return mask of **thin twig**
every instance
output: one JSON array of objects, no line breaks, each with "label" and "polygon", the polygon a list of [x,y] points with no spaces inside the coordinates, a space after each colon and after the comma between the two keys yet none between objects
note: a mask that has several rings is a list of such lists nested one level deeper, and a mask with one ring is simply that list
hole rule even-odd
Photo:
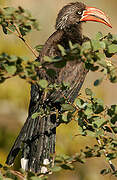
[{"label": "thin twig", "polygon": [[19,38],[19,35],[15,32],[14,32],[7,27],[6,28],[7,30],[15,35]]},{"label": "thin twig", "polygon": [[18,34],[18,35],[22,37],[22,36],[18,27],[14,22],[14,25]]},{"label": "thin twig", "polygon": [[[110,159],[109,161],[108,159],[108,162],[110,166],[110,167],[114,173],[116,171],[115,167]],[[99,145],[101,146],[102,144],[100,140],[98,139],[100,138],[96,138]],[[109,156],[108,155],[105,149],[103,150],[104,152],[105,157]]]},{"label": "thin twig", "polygon": [[[26,46],[28,47],[28,49],[30,49],[30,50],[36,58],[38,58],[37,54],[35,53],[35,50],[27,43],[27,41],[23,38],[19,31],[18,28],[16,29],[17,33],[16,32],[14,32],[7,27],[7,30],[15,35],[24,42]],[[16,27],[16,24],[15,27]],[[17,33],[19,33],[17,34]]]},{"label": "thin twig", "polygon": [[22,39],[25,44],[30,50],[37,59],[38,57],[38,55],[36,54],[34,49],[28,44],[26,40],[23,40],[25,39],[20,37],[20,39]]},{"label": "thin twig", "polygon": [[20,172],[16,171],[10,170],[10,172],[18,177],[23,180],[24,180],[24,177]]}]

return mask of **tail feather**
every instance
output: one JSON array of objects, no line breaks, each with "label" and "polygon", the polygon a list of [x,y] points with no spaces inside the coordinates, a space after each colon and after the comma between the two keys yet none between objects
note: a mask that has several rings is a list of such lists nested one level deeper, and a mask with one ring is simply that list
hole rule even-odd
[{"label": "tail feather", "polygon": [[46,161],[47,162],[51,164],[51,154],[55,153],[55,149],[56,129],[56,115],[51,112],[50,112],[46,115],[45,113],[43,116],[39,116],[34,119],[33,120],[32,116],[34,113],[39,111],[40,107],[44,107],[42,109],[46,111],[47,107],[50,106],[50,110],[51,108],[51,104],[47,105],[47,103],[43,104],[42,95],[37,85],[32,85],[31,88],[31,99],[29,107],[29,113],[28,117],[15,142],[7,158],[6,163],[6,164],[11,165],[14,163],[15,158],[21,149],[22,152],[21,165],[25,170],[30,170],[34,172],[41,172],[42,168],[45,172],[46,166],[44,169],[43,165]]},{"label": "tail feather", "polygon": [[24,141],[26,134],[27,128],[29,124],[30,121],[27,120],[25,123],[18,136],[16,139],[16,140],[13,146],[10,151],[6,161],[6,164],[11,165],[14,163],[15,158],[19,152],[21,148],[22,144],[23,140]]},{"label": "tail feather", "polygon": [[22,155],[21,164],[24,169],[32,171],[36,173],[37,172],[41,172],[41,168],[42,168],[45,161],[46,159],[50,165],[52,161],[51,154],[55,153],[55,149],[56,129],[56,118],[55,114],[53,119],[53,115],[46,115],[42,117],[40,116],[34,119],[33,119],[30,117],[29,116],[14,144],[7,158],[7,159],[6,163],[9,165],[13,164],[15,158],[20,150],[21,148],[22,152]]},{"label": "tail feather", "polygon": [[53,132],[53,126],[56,129],[56,120],[55,118],[53,123],[52,121],[51,123],[52,115],[47,115],[49,116],[44,116],[41,120],[39,126],[39,132],[34,132],[38,134],[38,140],[36,139],[33,141],[31,147],[30,152],[29,165],[29,169],[34,172],[41,172],[42,166],[43,168],[43,164],[45,164],[45,159],[51,166],[52,162],[51,154],[54,154],[55,152],[55,143],[56,135],[56,131],[55,129]]}]

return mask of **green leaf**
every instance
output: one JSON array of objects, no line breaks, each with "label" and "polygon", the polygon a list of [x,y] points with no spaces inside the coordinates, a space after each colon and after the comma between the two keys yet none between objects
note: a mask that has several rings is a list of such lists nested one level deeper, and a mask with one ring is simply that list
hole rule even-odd
[{"label": "green leaf", "polygon": [[63,91],[69,89],[70,87],[70,83],[68,82],[63,81],[62,83],[62,87],[61,88]]},{"label": "green leaf", "polygon": [[75,100],[75,104],[80,108],[82,109],[83,108],[88,104],[86,103],[82,100],[83,99],[77,98]]},{"label": "green leaf", "polygon": [[73,105],[69,104],[62,104],[61,106],[63,111],[73,111],[74,109]]},{"label": "green leaf", "polygon": [[95,39],[98,40],[102,39],[103,38],[103,34],[100,32],[99,32],[95,35]]},{"label": "green leaf", "polygon": [[59,172],[62,168],[59,166],[53,166],[55,167],[51,168],[51,171],[54,172]]},{"label": "green leaf", "polygon": [[[108,71],[110,81],[113,83],[116,83],[117,81],[117,68],[113,66],[112,67],[108,67],[108,69],[109,73]],[[110,69],[109,70],[109,68],[110,68]]]},{"label": "green leaf", "polygon": [[113,55],[113,53],[109,53],[106,49],[104,52],[107,58],[111,58]]},{"label": "green leaf", "polygon": [[53,58],[52,57],[44,56],[44,61],[47,62],[53,62]]},{"label": "green leaf", "polygon": [[95,133],[95,137],[98,137],[104,135],[104,133],[105,133],[103,129],[96,129]]},{"label": "green leaf", "polygon": [[112,45],[108,46],[108,53],[117,53],[117,44],[110,44]]},{"label": "green leaf", "polygon": [[10,15],[14,13],[15,9],[14,7],[6,7],[5,9],[4,7],[5,13],[5,15]]},{"label": "green leaf", "polygon": [[66,112],[62,113],[62,121],[65,123],[69,123],[70,122],[72,117],[72,113],[68,111],[64,111]]},{"label": "green leaf", "polygon": [[55,157],[55,163],[62,163],[64,160],[62,156],[59,155]]},{"label": "green leaf", "polygon": [[40,53],[41,49],[42,51],[43,45],[38,45],[36,46],[35,47],[36,51]]},{"label": "green leaf", "polygon": [[[29,57],[25,56],[22,56],[21,59],[21,61],[29,61]],[[34,64],[37,64],[39,67],[39,63],[41,62],[36,62],[35,60]]]},{"label": "green leaf", "polygon": [[12,62],[16,62],[18,58],[17,56],[13,55],[11,55],[9,61]]},{"label": "green leaf", "polygon": [[29,32],[31,31],[31,26],[27,25],[22,25],[24,26],[19,26],[19,29],[22,36],[24,36]]},{"label": "green leaf", "polygon": [[0,174],[0,180],[4,180],[3,176]]},{"label": "green leaf", "polygon": [[[113,127],[114,134],[115,133],[117,133],[117,127]],[[116,118],[117,118],[117,117],[116,116]]]},{"label": "green leaf", "polygon": [[9,25],[8,27],[11,31],[15,32],[16,28],[13,24]]},{"label": "green leaf", "polygon": [[12,172],[9,171],[11,170],[8,170],[7,172],[6,170],[5,177],[8,177],[2,180],[17,180],[16,174],[15,176]]},{"label": "green leaf", "polygon": [[107,121],[105,118],[103,118],[97,117],[95,121],[92,123],[96,128],[100,128],[101,127],[108,122]]},{"label": "green leaf", "polygon": [[65,123],[69,123],[71,120],[72,116],[72,112],[68,111],[64,111],[66,112],[62,113],[62,120],[61,118],[62,121],[60,122]]},{"label": "green leaf", "polygon": [[106,59],[104,58],[106,58],[104,53],[100,52],[96,52],[96,55],[98,59],[96,59],[101,61]]},{"label": "green leaf", "polygon": [[18,9],[20,13],[24,13],[26,11],[20,6],[18,6]]},{"label": "green leaf", "polygon": [[100,41],[102,42],[100,42],[100,46],[103,50],[104,48],[105,50],[106,46],[105,42]]},{"label": "green leaf", "polygon": [[117,43],[117,34],[112,34],[112,37],[113,43]]},{"label": "green leaf", "polygon": [[45,88],[43,89],[47,88],[48,84],[48,81],[44,79],[40,80],[39,80],[38,84],[42,87],[40,88]]},{"label": "green leaf", "polygon": [[103,102],[101,99],[95,98],[93,100],[92,98],[93,105],[93,109],[94,113],[98,114],[104,111],[104,107]]},{"label": "green leaf", "polygon": [[88,130],[86,130],[87,135],[93,137],[95,137],[95,132]]},{"label": "green leaf", "polygon": [[83,51],[91,49],[91,45],[90,41],[86,41],[88,42],[84,42],[82,45],[82,47],[81,51]]},{"label": "green leaf", "polygon": [[91,89],[87,88],[85,90],[85,94],[89,96],[92,96],[93,94]]},{"label": "green leaf", "polygon": [[103,67],[105,68],[109,67],[107,65],[107,62],[104,60],[98,60],[97,63]]},{"label": "green leaf", "polygon": [[87,105],[87,106],[85,110],[84,109],[84,114],[88,116],[90,116],[94,113],[92,108],[92,104],[90,103],[88,104]]},{"label": "green leaf", "polygon": [[70,40],[69,43],[70,50],[73,50],[74,48],[74,46]]},{"label": "green leaf", "polygon": [[78,134],[81,134],[82,136],[83,132],[83,128],[80,126],[78,126]]},{"label": "green leaf", "polygon": [[111,105],[111,109],[110,107],[107,112],[110,117],[114,117],[112,116],[117,115],[117,105]]},{"label": "green leaf", "polygon": [[58,43],[58,47],[61,52],[62,56],[65,56],[66,54],[64,47],[59,44]]},{"label": "green leaf", "polygon": [[91,40],[92,48],[93,46],[93,51],[97,51],[97,50],[101,49],[101,45],[99,41],[97,40]]},{"label": "green leaf", "polygon": [[74,170],[74,168],[72,164],[63,164],[61,165],[62,169],[69,170]]},{"label": "green leaf", "polygon": [[111,171],[111,170],[112,169],[109,168],[101,170],[100,174],[105,175],[109,174]]},{"label": "green leaf", "polygon": [[25,36],[26,34],[26,32],[24,28],[20,26],[19,29],[22,36]]},{"label": "green leaf", "polygon": [[16,66],[12,65],[9,65],[5,64],[4,67],[8,73],[12,75],[15,74],[15,73],[17,69],[16,70]]},{"label": "green leaf", "polygon": [[68,112],[64,112],[62,115],[62,121],[67,122],[68,122]]},{"label": "green leaf", "polygon": [[107,162],[108,161],[116,158],[117,156],[117,154],[113,153],[108,153],[106,157]]},{"label": "green leaf", "polygon": [[117,114],[117,105],[112,105],[111,107],[115,114]]},{"label": "green leaf", "polygon": [[31,118],[32,116],[32,120],[33,119],[37,118],[39,115],[39,113],[37,112],[33,114],[32,114]]}]

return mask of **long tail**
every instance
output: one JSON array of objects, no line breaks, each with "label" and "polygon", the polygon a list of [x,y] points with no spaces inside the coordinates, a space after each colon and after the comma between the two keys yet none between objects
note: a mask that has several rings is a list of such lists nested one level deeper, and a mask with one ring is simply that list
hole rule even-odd
[{"label": "long tail", "polygon": [[[21,165],[24,170],[29,171],[36,172],[34,173],[40,172],[44,173],[48,171],[45,165],[52,164],[52,156],[55,152],[55,148],[56,130],[56,115],[51,113],[47,115],[39,116],[34,119],[32,118],[32,114],[33,114],[38,111],[40,107],[39,98],[39,91],[36,95],[37,90],[35,91],[34,87],[32,87],[31,92],[31,100],[29,110],[29,115],[26,121],[17,138],[7,158],[6,163],[6,164],[11,165],[14,163],[15,158],[21,149],[22,152]],[[38,94],[38,98],[36,100],[35,96],[36,98]]]}]

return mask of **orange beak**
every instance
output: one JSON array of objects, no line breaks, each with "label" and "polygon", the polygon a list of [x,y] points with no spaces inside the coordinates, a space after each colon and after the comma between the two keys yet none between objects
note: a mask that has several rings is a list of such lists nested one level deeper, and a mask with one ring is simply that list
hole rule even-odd
[{"label": "orange beak", "polygon": [[81,21],[93,21],[102,23],[112,28],[112,27],[107,16],[104,14],[104,12],[94,7],[86,7],[86,9],[83,14],[80,20]]}]

